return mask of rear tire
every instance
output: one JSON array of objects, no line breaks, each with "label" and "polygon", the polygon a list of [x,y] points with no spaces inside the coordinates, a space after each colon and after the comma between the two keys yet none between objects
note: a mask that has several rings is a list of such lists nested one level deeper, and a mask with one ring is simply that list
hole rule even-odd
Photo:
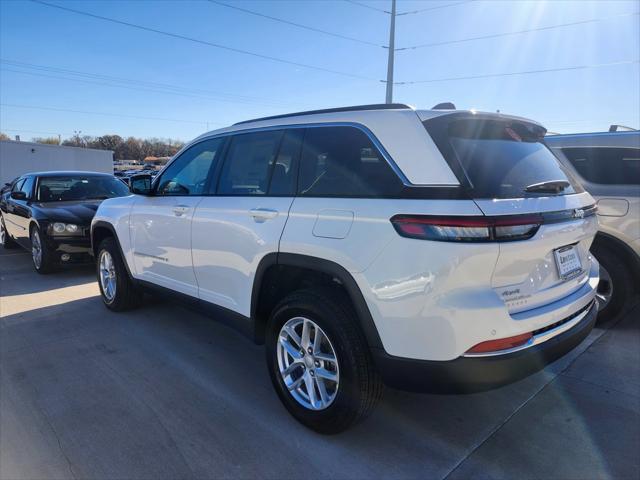
[{"label": "rear tire", "polygon": [[97,273],[97,278],[103,302],[108,309],[115,311],[124,311],[132,309],[136,307],[141,303],[142,293],[135,286],[127,271],[125,264],[116,241],[112,236],[103,240],[99,245],[96,265]]},{"label": "rear tire", "polygon": [[12,249],[17,247],[18,245],[11,237],[6,229],[6,225],[3,217],[0,213],[0,244],[3,248],[8,249]]},{"label": "rear tire", "polygon": [[601,278],[598,288],[597,296],[599,303],[598,322],[604,322],[616,319],[623,311],[633,296],[633,280],[632,275],[624,261],[615,253],[608,248],[600,246],[594,246],[591,251],[600,263],[601,269]]},{"label": "rear tire", "polygon": [[[341,432],[365,418],[371,413],[382,394],[383,386],[370,354],[368,345],[358,325],[358,319],[349,301],[340,290],[328,288],[295,291],[280,302],[273,311],[266,331],[266,357],[271,380],[282,403],[297,420],[309,428],[323,434],[333,434]],[[308,341],[304,339],[303,329],[308,321],[309,328]],[[295,363],[299,366],[287,374],[287,369]],[[291,325],[296,329],[290,337]],[[309,395],[308,384],[314,393]],[[284,348],[282,342],[286,342],[289,348]],[[316,348],[321,342],[323,347]]]}]

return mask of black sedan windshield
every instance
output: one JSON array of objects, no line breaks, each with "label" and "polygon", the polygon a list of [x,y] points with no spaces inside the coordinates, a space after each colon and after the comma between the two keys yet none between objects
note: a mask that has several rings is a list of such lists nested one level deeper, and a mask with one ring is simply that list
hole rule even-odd
[{"label": "black sedan windshield", "polygon": [[112,177],[104,176],[75,176],[61,177],[40,177],[38,184],[37,199],[42,202],[72,201],[85,200],[98,200],[129,195],[129,191],[124,183]]}]

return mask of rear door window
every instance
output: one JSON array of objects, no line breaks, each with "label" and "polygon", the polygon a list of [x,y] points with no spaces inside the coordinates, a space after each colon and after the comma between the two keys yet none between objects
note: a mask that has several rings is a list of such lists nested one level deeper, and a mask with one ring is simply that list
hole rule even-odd
[{"label": "rear door window", "polygon": [[579,174],[588,182],[601,184],[640,185],[640,149],[629,148],[588,147],[582,148],[563,148],[562,151]]},{"label": "rear door window", "polygon": [[544,129],[534,124],[518,121],[475,118],[460,118],[448,119],[444,116],[423,122],[449,164],[462,182],[467,185],[473,198],[483,199],[504,198],[518,198],[529,196],[549,195],[549,192],[530,192],[532,185],[559,182],[567,186],[553,194],[573,194],[581,190],[578,184],[565,169],[547,146],[543,143]]},{"label": "rear door window", "polygon": [[372,197],[398,195],[403,185],[381,153],[366,134],[358,128],[345,126],[347,127],[323,127],[307,128],[305,135],[300,168],[299,195],[306,196]]}]

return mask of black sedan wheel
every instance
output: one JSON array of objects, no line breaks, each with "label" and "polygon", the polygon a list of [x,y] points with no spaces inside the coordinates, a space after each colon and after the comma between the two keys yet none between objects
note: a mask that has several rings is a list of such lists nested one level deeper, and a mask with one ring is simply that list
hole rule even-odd
[{"label": "black sedan wheel", "polygon": [[51,257],[51,253],[45,241],[44,240],[38,227],[32,227],[30,235],[31,245],[31,251],[33,264],[36,271],[41,274],[46,274],[52,272],[54,269],[54,264]]},{"label": "black sedan wheel", "polygon": [[0,244],[4,249],[16,248],[17,246],[16,242],[13,240],[6,229],[4,218],[0,214]]}]

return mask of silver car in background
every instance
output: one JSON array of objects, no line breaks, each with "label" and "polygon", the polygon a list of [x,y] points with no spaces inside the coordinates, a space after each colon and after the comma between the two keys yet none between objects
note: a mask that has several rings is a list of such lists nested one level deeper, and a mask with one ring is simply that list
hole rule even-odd
[{"label": "silver car in background", "polygon": [[577,178],[598,203],[599,230],[591,249],[600,263],[601,268],[598,295],[600,305],[599,320],[611,320],[621,313],[639,290],[640,282],[640,131],[617,131],[616,126],[612,126],[609,132],[559,135],[550,135],[545,138],[547,144],[564,164]]}]

